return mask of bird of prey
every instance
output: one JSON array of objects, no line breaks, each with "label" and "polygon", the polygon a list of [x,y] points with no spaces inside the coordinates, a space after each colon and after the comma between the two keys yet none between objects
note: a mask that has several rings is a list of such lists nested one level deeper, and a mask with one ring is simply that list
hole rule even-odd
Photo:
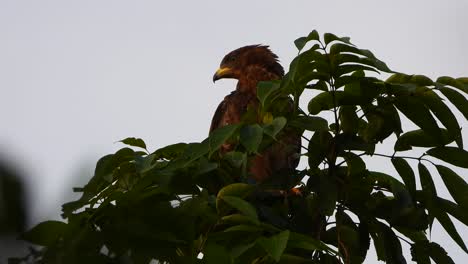
[{"label": "bird of prey", "polygon": [[[235,90],[225,97],[223,101],[219,104],[213,117],[210,129],[210,133],[220,127],[241,122],[243,115],[249,110],[253,109],[256,114],[259,104],[257,97],[257,84],[261,81],[265,81],[280,80],[284,74],[284,70],[278,61],[278,57],[270,50],[268,46],[258,45],[251,45],[239,48],[227,54],[221,62],[220,67],[213,76],[213,82],[225,78],[237,79],[238,82]],[[289,171],[293,170],[297,167],[299,160],[301,137],[299,133],[289,131],[282,134],[277,141],[249,160],[248,164],[249,182],[262,183],[283,171]],[[221,155],[230,151],[234,150],[236,144],[230,143],[226,143],[220,148]],[[261,123],[261,118],[257,115],[257,122]]]}]

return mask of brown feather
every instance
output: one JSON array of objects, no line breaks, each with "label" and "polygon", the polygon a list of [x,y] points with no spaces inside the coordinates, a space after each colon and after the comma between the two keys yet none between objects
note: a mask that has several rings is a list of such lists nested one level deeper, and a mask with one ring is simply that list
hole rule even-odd
[{"label": "brown feather", "polygon": [[[276,80],[280,79],[284,73],[283,69],[277,60],[277,56],[270,51],[267,46],[254,45],[241,48],[234,51],[225,56],[221,65],[228,65],[232,70],[237,79],[239,80],[235,91],[225,97],[218,107],[213,117],[210,129],[210,133],[217,128],[230,124],[239,123],[246,112],[248,108],[252,107],[256,112],[259,103],[256,94],[258,82]],[[251,177],[257,182],[263,182],[275,174],[283,170],[290,170],[296,168],[299,160],[297,155],[300,151],[301,137],[293,132],[283,133],[278,142],[270,146],[257,156],[252,157],[249,161],[249,172]],[[231,143],[225,143],[221,149],[221,155],[234,149],[235,145]]]}]

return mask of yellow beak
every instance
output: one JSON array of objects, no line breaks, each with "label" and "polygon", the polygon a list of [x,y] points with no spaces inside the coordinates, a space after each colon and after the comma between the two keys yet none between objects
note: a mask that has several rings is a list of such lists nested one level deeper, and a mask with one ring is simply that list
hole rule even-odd
[{"label": "yellow beak", "polygon": [[215,73],[213,77],[213,82],[215,82],[215,81],[220,79],[224,77],[230,73],[231,69],[227,67],[223,67],[225,68],[219,68]]}]

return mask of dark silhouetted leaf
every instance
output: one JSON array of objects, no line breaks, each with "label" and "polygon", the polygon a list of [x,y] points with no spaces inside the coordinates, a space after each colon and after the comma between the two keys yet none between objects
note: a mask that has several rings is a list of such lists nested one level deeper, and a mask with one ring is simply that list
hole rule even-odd
[{"label": "dark silhouetted leaf", "polygon": [[436,218],[442,226],[447,232],[454,241],[467,253],[468,253],[468,249],[467,249],[463,240],[460,236],[455,227],[453,223],[447,214],[438,208],[434,207],[432,211],[433,211]]},{"label": "dark silhouetted leaf", "polygon": [[344,133],[356,134],[358,130],[359,126],[359,119],[356,113],[356,107],[354,106],[341,106],[339,112],[339,118],[341,122],[341,129],[342,129]]},{"label": "dark silhouetted leaf", "polygon": [[439,159],[459,167],[468,168],[468,152],[465,150],[455,147],[437,147],[427,151],[427,155],[428,154]]},{"label": "dark silhouetted leaf", "polygon": [[401,177],[408,188],[409,192],[414,195],[416,193],[416,189],[415,176],[413,171],[411,167],[405,159],[401,158],[393,158],[391,161],[397,171]]},{"label": "dark silhouetted leaf", "polygon": [[402,264],[406,264],[405,258],[403,257],[401,245],[397,237],[390,227],[386,226],[385,224],[379,223],[380,236],[382,236],[384,253],[385,255],[385,259],[386,263]]},{"label": "dark silhouetted leaf", "polygon": [[403,151],[412,149],[412,147],[434,147],[442,145],[446,145],[450,143],[454,140],[449,134],[447,130],[441,128],[441,143],[436,140],[423,130],[419,129],[420,130],[415,130],[407,132],[401,135],[397,140],[394,147],[394,151]]},{"label": "dark silhouetted leaf", "polygon": [[431,175],[428,170],[422,163],[418,163],[418,169],[422,188],[423,192],[428,199],[433,199],[438,196],[437,195],[436,189]]},{"label": "dark silhouetted leaf", "polygon": [[458,204],[468,209],[468,184],[457,174],[452,170],[444,166],[440,165],[435,165],[444,182],[447,188],[451,195]]},{"label": "dark silhouetted leaf", "polygon": [[461,129],[455,116],[452,112],[448,107],[436,93],[431,90],[427,90],[423,95],[422,98],[424,102],[435,115],[447,129],[450,135],[457,143],[460,148],[463,148],[463,144],[461,132]]},{"label": "dark silhouetted leaf", "polygon": [[412,260],[419,264],[431,264],[429,253],[429,242],[426,240],[422,241],[418,241],[415,243],[411,245],[411,252]]},{"label": "dark silhouetted leaf", "polygon": [[27,232],[22,234],[20,237],[22,239],[38,245],[45,246],[52,246],[64,233],[67,227],[67,224],[59,221],[46,221],[40,223]]},{"label": "dark silhouetted leaf", "polygon": [[362,173],[366,170],[366,166],[363,160],[357,155],[351,152],[347,152],[340,155],[344,158],[348,166],[348,175],[350,176],[354,176],[359,175]]},{"label": "dark silhouetted leaf", "polygon": [[444,211],[448,213],[457,219],[464,224],[468,226],[468,210],[465,209],[467,208],[462,207],[451,201],[438,197],[437,198],[437,206],[439,206]]},{"label": "dark silhouetted leaf", "polygon": [[432,243],[429,243],[428,251],[431,258],[432,259],[438,264],[455,264],[453,260],[449,257],[446,251],[438,244],[434,242],[430,242]]},{"label": "dark silhouetted leaf", "polygon": [[212,264],[225,263],[227,264],[232,263],[232,259],[230,254],[227,250],[227,249],[220,245],[212,243],[211,243],[207,245],[203,251],[204,256],[203,257],[203,263]]},{"label": "dark silhouetted leaf", "polygon": [[450,102],[464,115],[465,119],[467,119],[468,121],[468,100],[460,93],[452,89],[444,87],[443,87],[439,89]]},{"label": "dark silhouetted leaf", "polygon": [[298,116],[298,117],[292,120],[289,124],[294,127],[311,131],[317,131],[328,130],[328,123],[326,119],[320,117],[312,116]]},{"label": "dark silhouetted leaf", "polygon": [[442,142],[441,133],[440,129],[429,111],[424,104],[421,103],[418,99],[408,96],[403,96],[396,99],[395,105],[400,111],[414,123],[422,129],[428,134],[432,137],[439,142]]},{"label": "dark silhouetted leaf", "polygon": [[321,93],[310,100],[308,105],[308,109],[311,115],[315,115],[324,110],[328,110],[342,105],[357,105],[367,103],[368,99],[358,95],[354,95],[348,92],[340,91],[335,92],[331,91],[329,92],[325,92]]},{"label": "dark silhouetted leaf", "polygon": [[146,145],[144,141],[142,139],[133,137],[129,137],[119,141],[127,145],[132,146],[139,147],[145,149],[146,149]]},{"label": "dark silhouetted leaf", "polygon": [[331,134],[327,131],[316,131],[312,137],[309,142],[308,149],[308,161],[310,168],[314,168],[316,167],[323,162],[327,153],[329,147],[331,143],[332,138]]}]

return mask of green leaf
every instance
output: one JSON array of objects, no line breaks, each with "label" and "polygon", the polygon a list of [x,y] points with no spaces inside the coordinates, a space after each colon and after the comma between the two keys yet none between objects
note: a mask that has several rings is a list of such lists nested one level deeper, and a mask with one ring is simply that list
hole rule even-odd
[{"label": "green leaf", "polygon": [[350,42],[350,38],[348,37],[338,37],[335,35],[331,33],[325,33],[324,36],[324,41],[326,46],[330,43],[334,41],[339,41],[347,44],[354,45]]},{"label": "green leaf", "polygon": [[224,155],[224,159],[226,159],[232,166],[236,168],[240,168],[242,165],[246,164],[247,158],[247,157],[246,153],[232,151],[230,152],[229,152]]},{"label": "green leaf", "polygon": [[413,75],[409,76],[411,77],[408,82],[416,84],[422,86],[430,86],[434,84],[434,83],[429,77],[422,75]]},{"label": "green leaf", "polygon": [[329,89],[326,81],[321,80],[315,83],[316,84],[311,84],[305,87],[308,89],[314,89],[322,91],[328,91]]},{"label": "green leaf", "polygon": [[327,120],[321,117],[311,116],[299,116],[294,119],[290,121],[290,125],[294,127],[310,131],[324,131],[328,130],[328,124]]},{"label": "green leaf", "polygon": [[[330,50],[330,54],[336,57],[338,64],[352,62],[361,64],[352,64],[340,65],[337,69],[337,75],[339,76],[346,73],[353,72],[357,70],[362,70],[373,71],[379,73],[375,68],[387,72],[392,72],[385,63],[376,58],[372,52],[368,50],[363,49],[359,49],[354,46],[348,45],[341,43],[336,43],[331,46]],[[342,53],[344,56],[335,56]],[[363,66],[365,65],[373,66],[371,67]],[[353,56],[346,56],[351,54]],[[353,54],[361,55],[357,56]],[[359,56],[364,56],[363,58]]]},{"label": "green leaf", "polygon": [[276,117],[271,123],[271,124],[264,125],[263,132],[273,138],[276,138],[276,135],[283,129],[287,122],[287,119],[283,117]]},{"label": "green leaf", "polygon": [[54,245],[57,241],[63,235],[67,228],[67,224],[59,221],[46,221],[40,223],[34,227],[30,230],[20,235],[20,239],[30,242],[37,245],[44,246],[50,246]]},{"label": "green leaf", "polygon": [[468,121],[468,100],[460,93],[452,89],[444,87],[440,88],[439,89],[450,102],[464,115],[465,119],[467,119]]},{"label": "green leaf", "polygon": [[224,215],[221,219],[221,222],[225,224],[238,225],[258,224],[258,222],[257,222],[250,217],[246,216],[242,214],[233,214],[225,216]]},{"label": "green leaf", "polygon": [[455,116],[452,112],[448,107],[436,93],[431,90],[427,90],[422,96],[423,101],[441,122],[447,129],[452,138],[454,138],[460,148],[463,148],[463,144],[461,132],[461,129]]},{"label": "green leaf", "polygon": [[290,232],[290,234],[288,244],[288,248],[301,249],[311,252],[317,250],[325,252],[327,252],[330,254],[338,254],[338,252],[333,249],[329,247],[321,241],[313,238],[308,235],[306,235],[294,232]]},{"label": "green leaf", "polygon": [[249,152],[253,153],[257,153],[258,149],[259,146],[262,141],[263,137],[263,131],[262,127],[258,124],[254,124],[252,125],[248,125],[241,128],[240,135],[240,142]]},{"label": "green leaf", "polygon": [[364,56],[371,59],[376,59],[376,58],[372,52],[368,50],[363,50],[358,48],[354,46],[341,43],[334,43],[330,48],[330,54],[347,53],[353,53]]},{"label": "green leaf", "polygon": [[80,208],[89,203],[92,198],[94,197],[104,189],[110,185],[113,178],[113,173],[115,169],[119,167],[122,163],[130,161],[135,159],[135,153],[132,149],[128,148],[124,148],[119,150],[114,154],[107,155],[103,157],[97,162],[95,170],[94,175],[84,187],[82,196],[77,200],[72,202],[66,203],[62,205],[62,217],[66,218],[74,211]]},{"label": "green leaf", "polygon": [[411,131],[405,133],[400,136],[395,143],[394,150],[397,151],[404,151],[412,149],[412,147],[433,147],[450,144],[453,140],[453,137],[450,136],[447,130],[441,128],[441,142],[436,141],[436,140],[423,130],[420,129]]},{"label": "green leaf", "polygon": [[210,151],[210,155],[219,149],[234,133],[238,128],[241,125],[237,124],[231,124],[219,128],[213,131],[210,135],[208,139],[209,147]]},{"label": "green leaf", "polygon": [[462,81],[458,80],[448,76],[442,76],[437,79],[437,82],[440,83],[454,87],[468,94],[468,87],[466,87]]},{"label": "green leaf", "polygon": [[284,253],[281,257],[279,261],[280,264],[315,264],[316,262],[311,259],[289,254]]},{"label": "green leaf", "polygon": [[410,82],[412,76],[410,75],[405,74],[401,73],[394,73],[388,78],[387,78],[386,82],[388,83],[392,83],[397,84],[406,83]]},{"label": "green leaf", "polygon": [[427,154],[451,164],[457,166],[465,168],[468,168],[468,152],[465,150],[455,147],[437,147],[431,149],[427,151]]},{"label": "green leaf", "polygon": [[[392,72],[385,63],[377,59],[372,59],[351,54],[346,54],[342,53],[334,56],[334,61],[332,62],[336,65],[340,65],[354,63],[361,65],[365,65],[373,67],[381,71],[388,72]],[[369,68],[367,67],[363,67],[363,70],[368,70]]]},{"label": "green leaf", "polygon": [[142,139],[133,137],[129,137],[119,141],[127,145],[131,146],[138,147],[142,148],[146,150],[146,145],[144,141]]},{"label": "green leaf", "polygon": [[258,239],[258,244],[277,262],[278,262],[283,254],[283,253],[286,248],[290,233],[289,230],[284,230],[286,231],[283,231],[278,234],[268,238],[262,237]]},{"label": "green leaf", "polygon": [[414,123],[422,129],[432,137],[439,142],[442,142],[441,133],[440,129],[426,106],[419,100],[413,97],[407,96],[399,96],[395,102],[395,106],[407,117]]},{"label": "green leaf", "polygon": [[440,165],[435,165],[444,182],[447,188],[451,195],[457,203],[468,210],[468,184],[457,174],[452,170],[444,166]]},{"label": "green leaf", "polygon": [[408,188],[409,191],[413,196],[416,192],[416,190],[415,175],[411,167],[405,159],[401,158],[392,158],[392,163],[395,168],[403,180],[405,184]]},{"label": "green leaf", "polygon": [[164,147],[157,150],[153,153],[155,159],[164,159],[171,160],[176,158],[182,155],[186,150],[188,146],[188,144],[184,143],[178,143],[170,145]]},{"label": "green leaf", "polygon": [[301,37],[295,40],[294,43],[298,50],[300,52],[309,41],[314,40],[318,41],[320,40],[318,32],[315,30],[311,31],[307,37]]},{"label": "green leaf", "polygon": [[272,94],[272,93],[280,88],[280,82],[278,81],[262,81],[257,83],[257,97],[259,100],[262,106],[265,106],[265,103],[270,94]]},{"label": "green leaf", "polygon": [[222,196],[221,198],[228,204],[232,207],[236,209],[243,214],[255,220],[258,220],[258,218],[256,210],[251,204],[240,198],[233,196]]},{"label": "green leaf", "polygon": [[227,228],[222,232],[226,233],[231,232],[236,232],[251,233],[260,232],[264,230],[259,226],[257,221],[256,225],[237,225]]},{"label": "green leaf", "polygon": [[254,191],[255,187],[256,186],[244,183],[234,183],[224,187],[218,192],[216,200],[216,208],[218,212],[220,215],[224,215],[228,210],[227,206],[223,199],[224,196],[233,196],[241,198],[245,198],[247,197]]},{"label": "green leaf", "polygon": [[371,71],[376,73],[380,73],[379,71],[372,67],[367,66],[360,64],[343,64],[345,65],[341,65],[337,66],[336,73],[335,71],[335,76],[344,76],[342,75],[348,76],[350,75],[344,75],[346,74],[358,72],[363,71]]},{"label": "green leaf", "polygon": [[192,161],[196,160],[210,152],[210,136],[203,141],[204,142],[198,143],[191,143],[187,144],[186,148],[183,154],[184,157],[187,157]]},{"label": "green leaf", "polygon": [[319,94],[310,100],[308,105],[308,109],[311,115],[315,115],[324,110],[328,110],[342,105],[357,105],[361,104],[366,103],[367,99],[356,95],[354,95],[348,92],[340,91],[332,92],[324,92]]}]

